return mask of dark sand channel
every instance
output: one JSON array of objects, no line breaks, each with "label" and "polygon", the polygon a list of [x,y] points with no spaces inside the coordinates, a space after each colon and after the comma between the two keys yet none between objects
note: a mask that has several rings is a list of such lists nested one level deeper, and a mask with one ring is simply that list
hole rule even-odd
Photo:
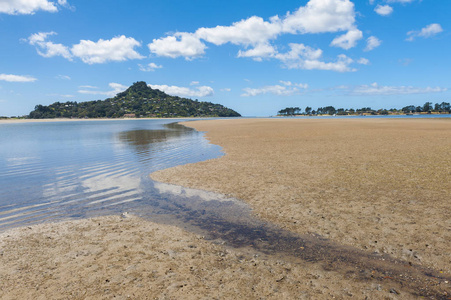
[{"label": "dark sand channel", "polygon": [[[411,299],[418,295],[447,299],[450,286],[450,156],[451,120],[329,120],[267,120],[224,120],[191,122],[184,124],[206,132],[212,143],[223,146],[227,155],[219,159],[167,169],[153,174],[154,179],[184,186],[217,192],[246,201],[260,221],[237,213],[233,224],[229,220],[180,205],[182,221],[197,222],[208,231],[207,239],[172,226],[152,223],[136,217],[107,217],[14,229],[0,236],[0,298],[10,299],[35,298],[115,298],[200,299],[326,299],[330,298],[381,299]],[[261,221],[268,221],[278,225],[274,226]]]}]

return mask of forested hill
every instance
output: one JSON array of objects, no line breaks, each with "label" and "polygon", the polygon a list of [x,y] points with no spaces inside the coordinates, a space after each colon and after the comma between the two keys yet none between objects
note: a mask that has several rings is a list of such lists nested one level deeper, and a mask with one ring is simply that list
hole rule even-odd
[{"label": "forested hill", "polygon": [[109,98],[105,100],[90,101],[77,103],[71,101],[63,103],[56,102],[48,106],[37,105],[28,117],[32,119],[53,118],[110,118],[133,117],[234,117],[238,117],[241,115],[235,111],[218,104],[214,104],[210,102],[201,102],[176,96],[171,96],[159,90],[150,88],[145,82],[136,82],[125,91],[118,94],[113,98]]}]

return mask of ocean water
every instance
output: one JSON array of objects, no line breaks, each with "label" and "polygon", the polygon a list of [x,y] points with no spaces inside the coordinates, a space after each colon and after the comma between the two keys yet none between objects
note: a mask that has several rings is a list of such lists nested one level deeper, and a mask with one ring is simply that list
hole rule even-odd
[{"label": "ocean water", "polygon": [[[0,231],[7,228],[63,219],[88,217],[129,211],[144,212],[145,208],[161,206],[162,199],[167,200],[168,187],[150,180],[149,174],[154,171],[184,164],[197,162],[222,156],[221,147],[209,143],[200,132],[177,124],[172,120],[113,120],[107,121],[22,123],[14,124],[0,124],[0,214]],[[179,193],[178,198],[183,198]]]}]

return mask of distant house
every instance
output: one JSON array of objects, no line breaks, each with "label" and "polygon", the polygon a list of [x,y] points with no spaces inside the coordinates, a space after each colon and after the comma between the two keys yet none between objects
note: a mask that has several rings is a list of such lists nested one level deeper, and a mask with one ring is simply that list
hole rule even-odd
[{"label": "distant house", "polygon": [[126,118],[136,118],[136,114],[132,113],[128,113],[130,114],[124,114],[123,117]]}]

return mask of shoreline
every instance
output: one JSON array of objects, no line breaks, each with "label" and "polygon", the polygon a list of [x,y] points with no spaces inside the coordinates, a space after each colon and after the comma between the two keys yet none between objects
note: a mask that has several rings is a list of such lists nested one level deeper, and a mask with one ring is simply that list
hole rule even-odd
[{"label": "shoreline", "polygon": [[[187,117],[185,118],[102,118],[80,119],[57,118],[53,119],[0,119],[0,124],[5,124],[28,123],[36,123],[57,122],[81,122],[104,121],[117,121],[122,120],[126,121],[131,120],[173,120],[176,122],[181,120],[192,119]],[[194,120],[205,119],[203,118],[191,118]]]},{"label": "shoreline", "polygon": [[196,120],[215,119],[284,119],[288,120],[293,119],[305,119],[303,120],[315,119],[390,119],[451,119],[451,114],[436,113],[438,114],[430,114],[408,115],[403,114],[389,115],[350,115],[342,116],[338,115],[336,116],[328,115],[306,116],[298,115],[300,116],[281,116],[259,117],[241,117],[231,118],[209,117],[201,118],[203,117],[188,117],[166,118],[147,117],[145,118],[99,118],[77,119],[62,118],[44,119],[0,119],[0,124],[29,123],[56,122],[65,122],[100,121],[107,121],[130,120],[172,120],[177,121],[186,119],[196,121]]},{"label": "shoreline", "polygon": [[186,122],[180,124],[205,132],[209,141],[222,147],[226,155],[220,158],[158,171],[151,174],[152,179],[178,185],[220,193],[242,200],[252,207],[256,216],[299,234],[312,232],[337,242],[363,250],[384,254],[430,267],[451,275],[451,262],[446,254],[450,248],[450,216],[446,200],[451,198],[451,177],[447,166],[451,165],[451,122],[447,119],[383,119],[259,119],[237,120],[233,123],[225,120]]},{"label": "shoreline", "polygon": [[[212,191],[243,200],[252,207],[254,215],[297,234],[319,234],[336,242],[370,252],[387,253],[408,262],[438,270],[445,276],[451,276],[447,227],[449,223],[446,207],[439,200],[449,195],[446,167],[450,165],[449,156],[443,156],[449,149],[451,123],[440,119],[354,119],[350,120],[280,119],[233,119],[181,122],[186,126],[205,132],[209,141],[222,147],[226,155],[220,158],[158,171],[150,175],[153,179],[186,187]],[[396,299],[393,288],[402,294],[398,297],[416,298],[388,282],[362,279],[353,275],[346,276],[324,268],[321,264],[287,260],[254,252],[246,248],[230,248],[174,226],[158,224],[132,216],[111,216],[56,223],[49,223],[12,229],[0,234],[0,298],[70,297],[103,299],[115,297],[121,299],[147,297],[197,299],[225,298],[232,299],[280,299],[311,298]],[[421,190],[428,187],[428,183],[439,184],[443,186],[430,196]],[[427,178],[413,174],[407,178],[400,176],[409,171],[422,172]],[[440,287],[444,292],[451,286],[441,283]],[[396,181],[406,184],[408,189],[404,190]],[[423,220],[413,220],[418,216],[427,218]],[[388,192],[388,187],[401,189]]]}]

